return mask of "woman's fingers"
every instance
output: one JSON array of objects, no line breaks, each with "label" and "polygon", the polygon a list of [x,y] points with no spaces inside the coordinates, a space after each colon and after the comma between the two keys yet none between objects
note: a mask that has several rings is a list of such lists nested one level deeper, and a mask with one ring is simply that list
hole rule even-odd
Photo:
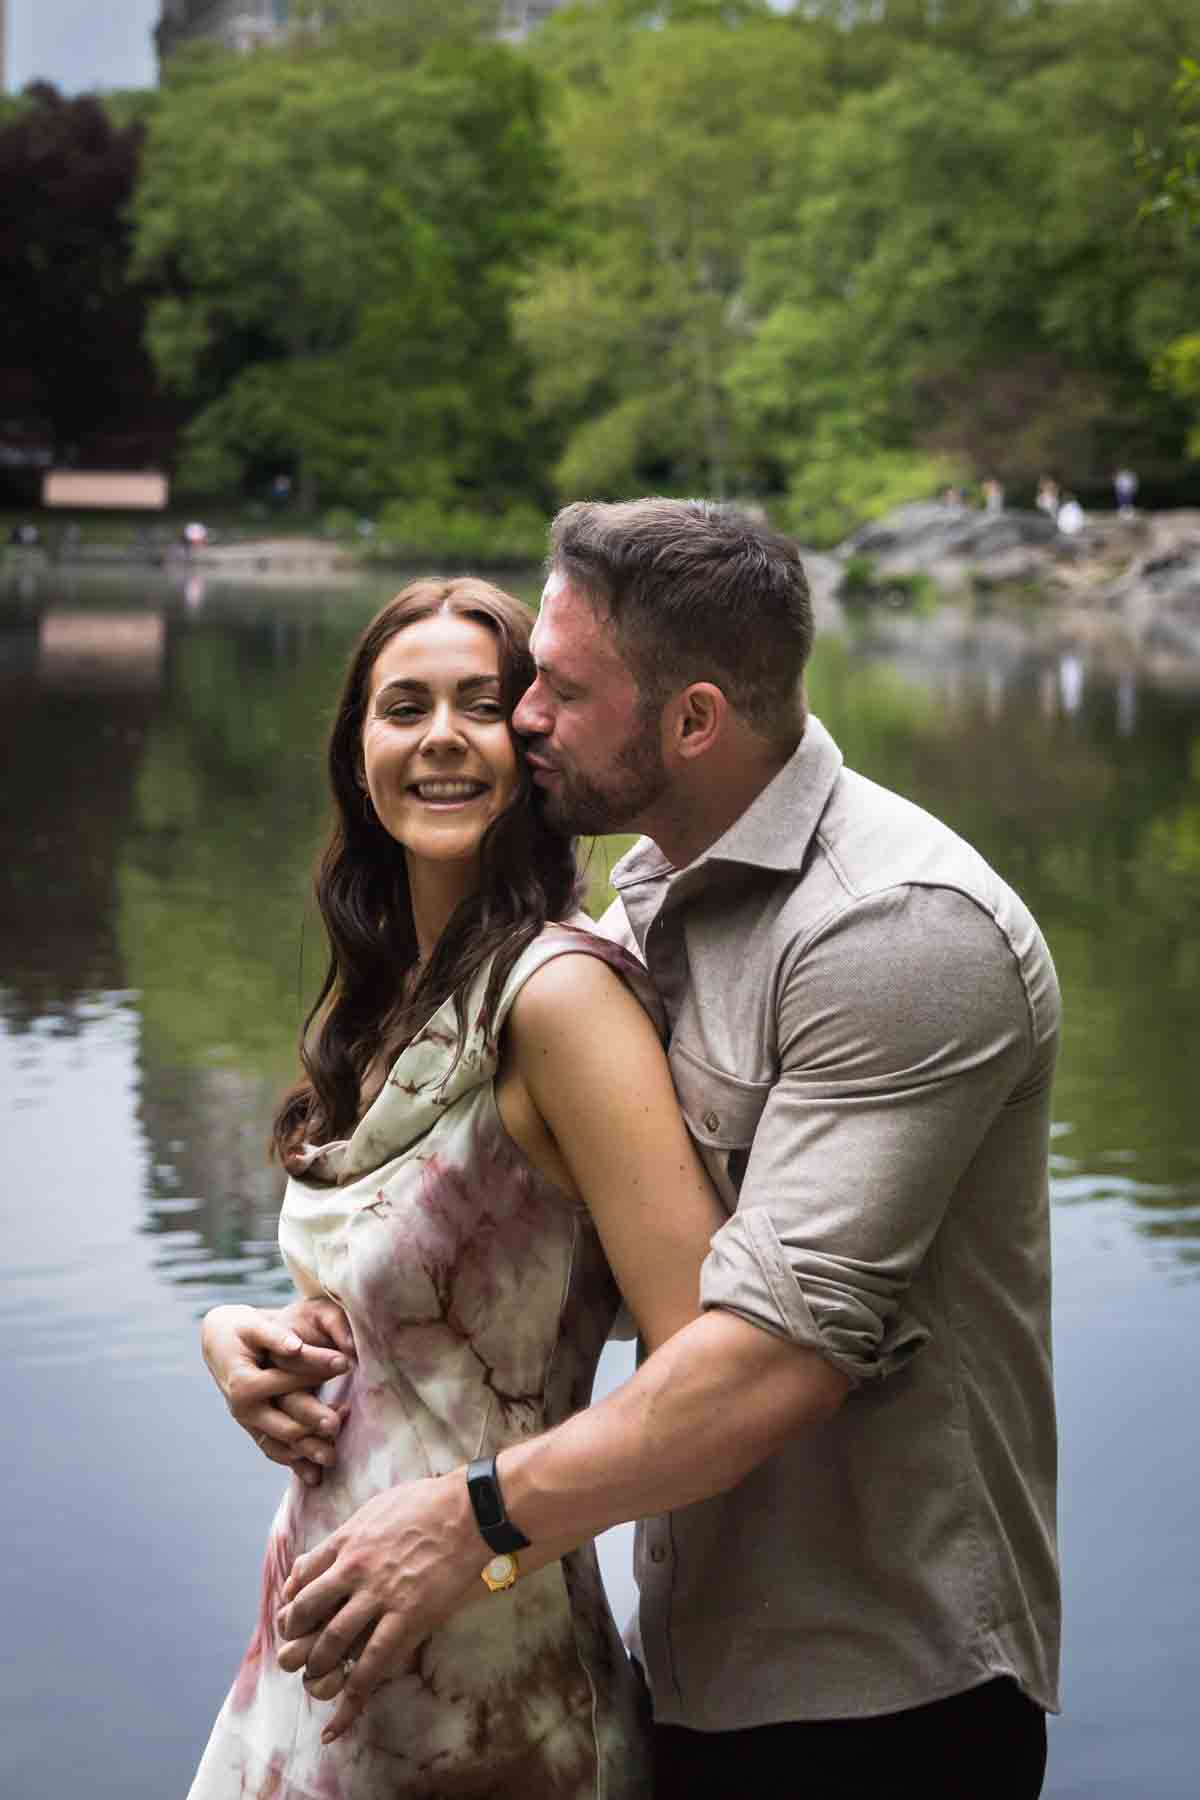
[{"label": "woman's fingers", "polygon": [[[355,1354],[355,1345],[348,1318],[340,1305],[330,1298],[318,1298],[296,1304],[304,1308],[315,1329],[321,1332],[332,1347],[353,1361]],[[289,1315],[293,1309],[287,1308],[284,1313]]]},{"label": "woman's fingers", "polygon": [[308,1390],[294,1390],[280,1395],[275,1402],[275,1408],[308,1435],[319,1440],[335,1441],[343,1419],[343,1409],[329,1406]]}]

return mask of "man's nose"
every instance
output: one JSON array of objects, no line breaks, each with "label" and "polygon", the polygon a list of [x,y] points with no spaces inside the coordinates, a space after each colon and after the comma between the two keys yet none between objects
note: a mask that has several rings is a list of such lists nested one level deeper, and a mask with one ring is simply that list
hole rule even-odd
[{"label": "man's nose", "polygon": [[514,730],[526,736],[544,736],[549,734],[550,722],[547,709],[539,695],[539,684],[536,680],[520,699],[514,710],[511,722]]}]

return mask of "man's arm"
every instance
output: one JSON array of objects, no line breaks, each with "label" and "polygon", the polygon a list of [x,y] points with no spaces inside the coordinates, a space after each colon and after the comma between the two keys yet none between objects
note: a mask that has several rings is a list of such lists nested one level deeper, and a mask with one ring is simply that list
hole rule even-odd
[{"label": "man's arm", "polygon": [[[500,1453],[498,1470],[507,1510],[534,1548],[520,1553],[521,1570],[528,1573],[610,1525],[683,1506],[731,1486],[797,1431],[816,1425],[836,1411],[851,1383],[818,1353],[795,1346],[726,1313],[714,1311],[690,1323],[658,1349],[623,1387],[543,1436]],[[461,1468],[448,1476],[387,1490],[358,1510],[352,1522],[296,1564],[284,1591],[279,1636],[296,1641],[280,1655],[283,1667],[308,1669],[310,1690],[321,1699],[341,1691],[341,1704],[322,1737],[329,1742],[350,1727],[375,1689],[405,1666],[425,1638],[476,1589],[490,1553],[479,1535]],[[343,1686],[340,1664],[359,1644],[363,1646]]]},{"label": "man's arm", "polygon": [[625,1385],[543,1437],[505,1450],[497,1461],[502,1487],[511,1514],[533,1541],[567,1537],[576,1543],[617,1523],[675,1510],[727,1490],[799,1432],[819,1425],[837,1410],[852,1384],[816,1351],[796,1346],[724,1311],[714,1310],[689,1324],[658,1349]]}]

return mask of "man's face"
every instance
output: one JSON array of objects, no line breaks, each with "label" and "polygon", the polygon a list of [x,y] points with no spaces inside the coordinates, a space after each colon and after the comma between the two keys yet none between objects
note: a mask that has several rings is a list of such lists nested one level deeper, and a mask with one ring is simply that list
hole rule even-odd
[{"label": "man's face", "polygon": [[560,828],[585,835],[645,827],[646,815],[666,790],[668,778],[661,754],[660,708],[644,705],[632,674],[615,648],[611,631],[587,598],[554,574],[544,590],[531,644],[539,673],[513,714],[513,729],[530,739],[526,754],[536,783],[544,793],[547,813]]}]

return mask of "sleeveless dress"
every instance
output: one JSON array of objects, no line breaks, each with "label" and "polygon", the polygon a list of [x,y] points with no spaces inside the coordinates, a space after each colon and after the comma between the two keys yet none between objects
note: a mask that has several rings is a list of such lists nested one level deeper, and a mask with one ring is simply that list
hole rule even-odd
[{"label": "sleeveless dress", "polygon": [[472,984],[464,1052],[455,1063],[456,1018],[449,999],[405,1049],[349,1141],[311,1151],[309,1165],[342,1186],[290,1179],[280,1217],[280,1247],[302,1293],[333,1295],[348,1313],[357,1347],[357,1367],[322,1390],[329,1404],[349,1403],[335,1466],[313,1490],[293,1476],[267,1541],[258,1627],[216,1723],[189,1800],[646,1800],[651,1786],[632,1673],[608,1608],[591,1542],[506,1590],[470,1603],[422,1643],[412,1667],[377,1691],[352,1729],[329,1747],[319,1742],[334,1705],[309,1698],[299,1677],[279,1669],[274,1618],[294,1558],[318,1545],[372,1495],[405,1480],[439,1474],[543,1431],[588,1403],[595,1366],[620,1299],[588,1212],[526,1159],[501,1124],[494,1092],[499,1028],[528,976],[560,953],[588,953],[617,968],[656,1018],[658,1009],[644,972],[624,951],[586,930],[552,924],[520,956],[502,992],[491,1042],[478,1025],[487,969]]}]

